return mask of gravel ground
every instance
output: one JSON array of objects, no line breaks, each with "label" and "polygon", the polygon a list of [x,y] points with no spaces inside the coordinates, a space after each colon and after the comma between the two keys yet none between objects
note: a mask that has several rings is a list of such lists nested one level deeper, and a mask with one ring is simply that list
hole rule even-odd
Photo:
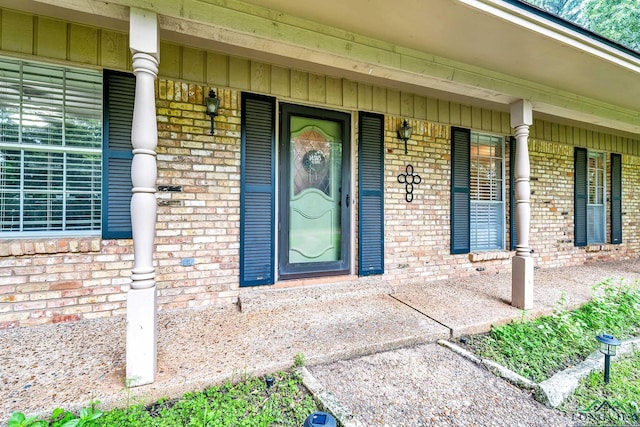
[{"label": "gravel ground", "polygon": [[36,328],[0,331],[0,347],[3,354],[0,366],[0,423],[4,422],[12,411],[22,411],[28,414],[41,411],[45,412],[68,402],[80,402],[84,405],[95,399],[102,400],[101,392],[105,390],[113,392],[124,389],[123,380],[124,372],[125,318],[116,318],[34,327]]},{"label": "gravel ground", "polygon": [[388,296],[371,296],[364,298],[347,299],[337,306],[330,304],[275,310],[262,310],[251,313],[241,313],[234,307],[199,310],[163,312],[158,313],[158,370],[154,384],[129,389],[125,388],[125,338],[126,322],[123,317],[0,331],[0,347],[2,354],[0,365],[0,426],[4,426],[12,411],[48,415],[57,406],[76,411],[97,398],[102,409],[127,406],[132,403],[149,403],[164,397],[172,398],[246,375],[263,375],[291,367],[297,353],[305,354],[309,363],[322,363],[444,338],[448,334],[446,329]]},{"label": "gravel ground", "polygon": [[453,352],[436,344],[427,344],[414,347],[380,353],[369,356],[307,368],[311,373],[352,415],[366,426],[546,426],[573,426],[571,416],[545,407],[534,400],[530,392],[521,390]]}]

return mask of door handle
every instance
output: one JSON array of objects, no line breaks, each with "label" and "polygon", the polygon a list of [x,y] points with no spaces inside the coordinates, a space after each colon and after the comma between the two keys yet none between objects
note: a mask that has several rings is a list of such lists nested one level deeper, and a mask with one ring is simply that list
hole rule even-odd
[{"label": "door handle", "polygon": [[345,204],[346,207],[349,207],[350,201],[350,196],[351,195],[347,194]]}]

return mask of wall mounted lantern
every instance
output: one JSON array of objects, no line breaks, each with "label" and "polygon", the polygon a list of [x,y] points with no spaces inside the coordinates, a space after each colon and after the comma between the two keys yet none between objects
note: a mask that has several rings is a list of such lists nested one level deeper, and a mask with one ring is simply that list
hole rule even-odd
[{"label": "wall mounted lantern", "polygon": [[215,91],[212,88],[209,92],[209,96],[205,98],[206,106],[206,114],[210,116],[211,120],[211,131],[210,135],[214,135],[214,117],[218,115],[220,99],[216,97]]},{"label": "wall mounted lantern", "polygon": [[403,122],[402,126],[397,130],[398,138],[404,141],[405,154],[408,154],[407,149],[407,140],[411,138],[412,132],[412,128],[408,123],[406,119]]},{"label": "wall mounted lantern", "polygon": [[600,335],[596,336],[596,340],[601,344],[600,348],[600,352],[605,355],[605,361],[604,382],[609,384],[610,374],[610,357],[616,355],[616,348],[621,345],[621,342],[612,336],[605,334]]}]

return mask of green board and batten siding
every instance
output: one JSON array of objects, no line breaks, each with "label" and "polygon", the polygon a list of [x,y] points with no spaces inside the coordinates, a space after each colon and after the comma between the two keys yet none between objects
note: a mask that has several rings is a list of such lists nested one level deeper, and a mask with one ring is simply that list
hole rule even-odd
[{"label": "green board and batten siding", "polygon": [[49,61],[62,62],[69,62],[79,66],[87,66],[100,67],[124,71],[131,71],[131,58],[128,35],[120,32],[97,28],[44,17],[0,9],[0,48],[3,53],[35,57],[30,59],[37,60],[36,56]]}]

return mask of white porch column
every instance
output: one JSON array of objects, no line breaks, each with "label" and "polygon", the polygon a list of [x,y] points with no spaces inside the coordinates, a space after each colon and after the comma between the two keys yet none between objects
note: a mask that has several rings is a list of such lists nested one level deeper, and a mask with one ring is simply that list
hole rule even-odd
[{"label": "white porch column", "polygon": [[157,172],[156,158],[157,136],[154,84],[158,72],[159,58],[159,29],[156,13],[130,8],[130,46],[133,62],[133,71],[136,77],[136,85],[131,138],[134,156],[132,161],[131,172],[132,184],[131,215],[134,251],[134,263],[131,287],[127,297],[126,375],[129,386],[137,386],[151,383],[155,380],[156,364],[156,300],[155,269],[153,264],[154,246],[157,206],[155,195]]},{"label": "white porch column", "polygon": [[529,244],[530,222],[530,165],[528,147],[529,128],[532,123],[532,107],[530,101],[520,100],[510,105],[511,127],[515,129],[516,146],[515,157],[515,172],[515,192],[517,239],[516,254],[512,259],[512,305],[522,309],[531,309],[533,305],[534,265]]}]

